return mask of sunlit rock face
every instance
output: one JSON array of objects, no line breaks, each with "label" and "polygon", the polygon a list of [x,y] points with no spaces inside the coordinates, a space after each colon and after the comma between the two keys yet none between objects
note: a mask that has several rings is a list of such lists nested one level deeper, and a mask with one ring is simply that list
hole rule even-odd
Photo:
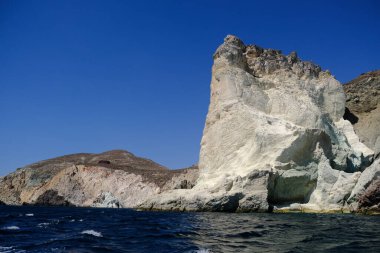
[{"label": "sunlit rock face", "polygon": [[359,141],[350,123],[342,119],[345,109],[345,95],[341,84],[327,71],[322,71],[320,67],[310,62],[301,61],[294,52],[285,57],[279,50],[265,49],[255,45],[246,45],[235,36],[227,36],[222,44],[215,52],[212,73],[210,104],[202,139],[199,163],[200,175],[195,187],[190,190],[175,190],[160,195],[144,203],[141,208],[156,209],[207,211],[266,211],[274,208],[279,210],[293,208],[320,211],[338,210],[343,208],[363,169],[372,162],[373,151]]},{"label": "sunlit rock face", "polygon": [[[195,166],[181,170],[170,170],[148,159],[140,158],[126,151],[115,150],[99,154],[75,154],[42,161],[24,167],[0,179],[0,204],[17,205],[63,205],[118,208],[123,207],[155,210],[250,212],[277,211],[328,212],[345,211],[380,212],[380,159],[374,160],[374,149],[379,155],[378,142],[380,134],[378,124],[378,87],[379,75],[377,71],[362,75],[346,87],[347,99],[340,83],[327,71],[322,71],[320,67],[310,62],[301,61],[294,52],[286,56],[277,50],[265,49],[255,45],[246,45],[235,36],[228,36],[215,52],[212,70],[210,103],[201,144],[199,167]],[[375,96],[371,103],[365,102]]]},{"label": "sunlit rock face", "polygon": [[166,190],[192,188],[198,175],[197,166],[179,170],[170,170],[148,159],[138,157],[129,152],[121,150],[114,150],[98,154],[73,154],[42,161],[28,165],[0,179],[0,203],[11,205],[40,205],[94,207],[125,208],[133,208],[140,204],[150,197]]}]

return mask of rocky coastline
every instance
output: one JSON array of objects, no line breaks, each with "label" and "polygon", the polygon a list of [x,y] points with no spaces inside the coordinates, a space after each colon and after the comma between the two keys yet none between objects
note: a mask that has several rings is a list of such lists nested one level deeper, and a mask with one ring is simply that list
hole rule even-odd
[{"label": "rocky coastline", "polygon": [[[302,61],[294,51],[286,56],[280,50],[266,49],[256,45],[245,45],[239,38],[230,35],[226,37],[223,44],[215,51],[212,72],[210,105],[202,138],[199,163],[199,178],[196,185],[191,189],[173,190],[164,192],[145,201],[139,208],[151,210],[205,211],[251,212],[265,212],[269,211],[282,212],[367,212],[375,213],[379,211],[379,161],[375,161],[376,149],[364,141],[365,134],[356,135],[357,132],[367,133],[366,124],[354,125],[343,117],[347,111],[354,111],[349,95],[346,109],[346,97],[343,86],[327,71],[313,63]],[[372,142],[379,134],[379,129],[372,125],[371,140]],[[365,111],[373,114],[372,118],[377,118],[376,105]],[[361,86],[363,90],[379,86],[371,85]],[[362,99],[356,103],[366,103],[366,99]],[[359,123],[366,120],[360,115]],[[371,76],[373,81],[379,80]]]},{"label": "rocky coastline", "polygon": [[330,72],[313,63],[301,60],[295,52],[285,55],[279,50],[266,49],[256,45],[247,45],[236,36],[228,35],[215,52],[212,72],[210,102],[201,144],[199,164],[185,169],[171,170],[148,159],[140,158],[127,151],[115,150],[98,154],[74,154],[42,161],[23,167],[0,179],[0,204],[13,205],[45,205],[123,208],[136,208],[142,210],[240,212],[316,212],[321,213],[342,212],[380,214],[380,70],[366,73],[344,85],[338,82]]},{"label": "rocky coastline", "polygon": [[189,188],[193,186],[198,175],[198,168],[195,166],[179,170],[170,170],[150,160],[138,157],[129,152],[121,150],[114,150],[98,154],[73,154],[38,162],[18,169],[0,180],[0,201],[8,205],[37,205],[60,206],[100,207],[123,208],[131,208],[137,206],[150,196],[169,189],[184,188]]}]

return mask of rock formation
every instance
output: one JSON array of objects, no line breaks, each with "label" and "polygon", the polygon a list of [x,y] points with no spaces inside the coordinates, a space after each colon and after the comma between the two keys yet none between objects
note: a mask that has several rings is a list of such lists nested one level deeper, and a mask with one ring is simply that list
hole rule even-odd
[{"label": "rock formation", "polygon": [[[291,210],[324,212],[359,209],[357,202],[359,198],[353,191],[364,193],[368,187],[368,182],[374,181],[373,173],[363,180],[362,171],[373,162],[373,151],[360,141],[349,121],[342,119],[345,112],[345,96],[342,85],[327,71],[322,71],[320,67],[310,62],[301,61],[295,52],[285,56],[279,50],[265,49],[255,45],[246,45],[235,36],[227,36],[223,44],[216,50],[212,72],[210,104],[202,139],[199,164],[200,174],[196,185],[190,190],[172,190],[149,199],[139,207],[145,209],[207,211],[269,211],[273,208],[278,211],[287,211]],[[356,189],[361,181],[366,181],[361,189]],[[373,169],[378,170],[378,166]]]},{"label": "rock formation", "polygon": [[380,153],[380,75],[380,70],[379,70],[361,74],[359,77],[349,82],[343,86],[346,94],[346,112],[345,117],[352,123],[357,134],[362,142],[375,151],[376,155]]},{"label": "rock formation", "polygon": [[235,36],[228,36],[215,52],[212,70],[210,103],[201,144],[199,169],[195,166],[187,169],[172,171],[152,161],[137,157],[127,151],[112,151],[99,154],[80,154],[65,156],[36,163],[20,169],[0,179],[0,203],[18,205],[24,204],[90,206],[95,207],[136,207],[147,210],[258,212],[270,211],[285,212],[291,211],[312,212],[380,212],[380,159],[375,159],[380,152],[379,107],[380,71],[365,74],[343,86],[327,71],[310,62],[302,61],[295,52],[283,56],[280,50],[265,49],[255,45],[246,45]]},{"label": "rock formation", "polygon": [[184,187],[188,188],[193,185],[198,173],[197,167],[180,170],[170,170],[150,160],[137,157],[126,151],[116,150],[98,154],[81,154],[69,155],[35,163],[22,168],[0,179],[0,202],[10,205],[49,205],[72,206],[113,207],[134,207],[153,195],[157,194],[164,190],[173,189]]},{"label": "rock formation", "polygon": [[366,168],[352,192],[348,200],[352,208],[358,210],[365,212],[380,212],[380,147],[380,70],[371,72],[364,73],[357,78],[349,82],[343,86],[346,94],[346,112],[344,117],[352,123],[356,133],[361,141],[374,150],[376,159],[377,159],[370,167]]}]

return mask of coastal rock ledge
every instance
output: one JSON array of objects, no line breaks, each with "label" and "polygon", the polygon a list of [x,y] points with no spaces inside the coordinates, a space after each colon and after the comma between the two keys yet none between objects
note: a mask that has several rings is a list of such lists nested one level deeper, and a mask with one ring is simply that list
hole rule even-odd
[{"label": "coastal rock ledge", "polygon": [[202,139],[199,163],[199,177],[194,187],[190,189],[175,189],[166,191],[149,198],[137,207],[147,210],[208,211],[251,212],[265,212],[273,210],[279,212],[295,211],[308,212],[355,212],[366,211],[377,212],[379,208],[380,161],[374,161],[374,151],[361,142],[351,123],[343,118],[346,108],[346,99],[342,85],[327,71],[312,63],[300,60],[294,51],[285,57],[279,50],[265,49],[255,45],[246,45],[237,37],[229,35],[215,52],[212,73],[210,103]]}]

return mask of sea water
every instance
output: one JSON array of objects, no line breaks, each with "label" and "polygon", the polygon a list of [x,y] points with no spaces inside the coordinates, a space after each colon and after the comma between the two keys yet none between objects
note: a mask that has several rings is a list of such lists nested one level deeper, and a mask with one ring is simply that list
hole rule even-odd
[{"label": "sea water", "polygon": [[251,213],[247,214],[231,213],[190,213],[168,212],[145,212],[126,209],[67,208],[61,207],[14,207],[0,206],[0,252],[151,252],[155,253],[166,252],[277,252],[380,252],[380,217],[348,214],[279,214]]}]

